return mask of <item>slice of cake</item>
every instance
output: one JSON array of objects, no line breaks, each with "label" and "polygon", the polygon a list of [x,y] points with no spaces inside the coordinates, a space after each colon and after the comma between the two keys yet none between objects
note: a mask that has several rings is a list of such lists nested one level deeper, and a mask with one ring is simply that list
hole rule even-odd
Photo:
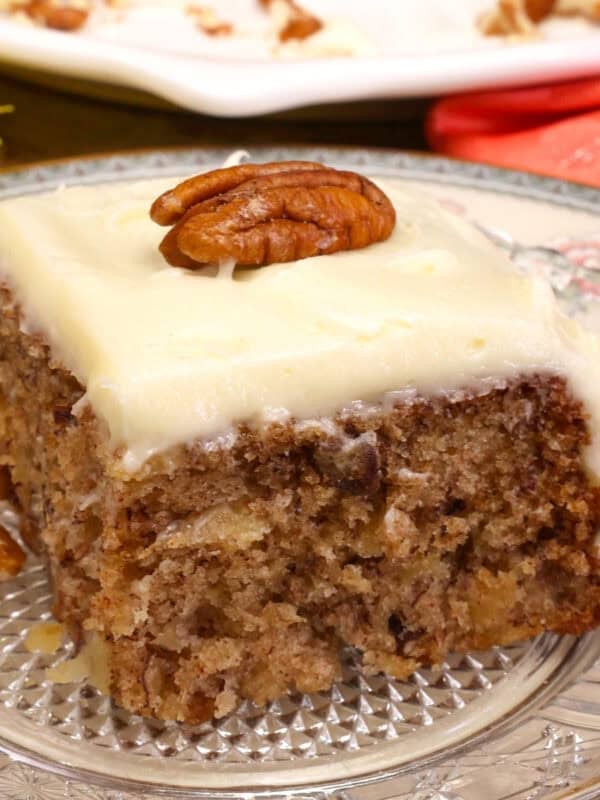
[{"label": "slice of cake", "polygon": [[2,440],[0,462],[9,467],[26,540],[48,555],[57,614],[80,644],[92,638],[108,661],[111,691],[117,702],[137,713],[193,722],[229,713],[243,697],[262,703],[289,690],[326,690],[340,672],[339,650],[346,644],[361,650],[364,669],[405,677],[421,663],[436,664],[450,651],[504,644],[548,630],[578,634],[600,620],[599,566],[595,538],[600,512],[600,348],[597,340],[560,314],[547,284],[518,274],[484,237],[431,200],[391,181],[379,187],[359,176],[301,162],[221,169],[172,188],[174,180],[75,187],[0,202]]}]

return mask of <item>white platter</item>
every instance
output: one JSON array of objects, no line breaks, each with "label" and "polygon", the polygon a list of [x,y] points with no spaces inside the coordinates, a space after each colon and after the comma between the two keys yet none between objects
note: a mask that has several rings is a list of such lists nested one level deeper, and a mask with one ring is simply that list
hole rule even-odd
[{"label": "white platter", "polygon": [[304,5],[326,19],[346,18],[364,41],[360,54],[347,57],[310,57],[305,53],[274,54],[266,15],[259,10],[257,0],[223,0],[212,3],[222,17],[233,22],[241,33],[233,37],[211,38],[198,31],[183,10],[188,0],[130,0],[138,5],[126,12],[97,9],[84,29],[76,33],[62,33],[42,29],[0,14],[0,62],[60,75],[102,82],[148,92],[190,110],[224,116],[248,116],[314,104],[368,99],[409,97],[588,76],[600,72],[600,27],[573,19],[548,22],[539,40],[513,42],[478,35],[474,20],[494,0],[461,0],[457,4],[436,0],[330,0],[304,0]]}]

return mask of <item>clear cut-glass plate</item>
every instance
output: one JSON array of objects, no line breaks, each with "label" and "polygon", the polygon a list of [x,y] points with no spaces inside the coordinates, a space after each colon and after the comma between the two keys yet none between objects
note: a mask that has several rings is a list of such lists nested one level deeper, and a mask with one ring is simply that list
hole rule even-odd
[{"label": "clear cut-glass plate", "polygon": [[[50,618],[50,595],[44,566],[31,556],[22,575],[0,585],[0,800],[129,800],[159,796],[170,798],[289,798],[351,800],[524,800],[528,798],[594,798],[600,791],[600,631],[577,639],[547,634],[524,644],[449,657],[439,670],[421,670],[405,681],[361,675],[354,652],[346,652],[344,679],[329,691],[311,695],[291,694],[262,709],[247,703],[228,718],[193,727],[145,719],[125,712],[84,682],[56,685],[46,677],[47,668],[69,657],[73,647],[67,644],[51,656],[30,652],[24,642],[31,627]],[[446,206],[469,219],[511,255],[521,269],[543,273],[553,285],[566,312],[600,331],[600,226],[597,222],[600,191],[482,166],[390,152],[327,148],[253,149],[254,160],[302,158],[355,168],[364,173],[425,185]],[[77,160],[0,173],[0,198],[44,190],[63,184],[189,174],[219,164],[228,153],[216,150],[191,150]],[[3,522],[14,521],[5,509]]]}]

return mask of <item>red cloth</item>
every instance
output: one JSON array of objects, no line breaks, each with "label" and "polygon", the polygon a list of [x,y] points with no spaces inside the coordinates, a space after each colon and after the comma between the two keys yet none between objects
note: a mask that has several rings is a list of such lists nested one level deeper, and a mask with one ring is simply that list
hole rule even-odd
[{"label": "red cloth", "polygon": [[473,93],[445,98],[435,103],[428,115],[426,125],[428,141],[434,150],[454,157],[540,173],[589,184],[600,187],[600,77],[537,87]]}]

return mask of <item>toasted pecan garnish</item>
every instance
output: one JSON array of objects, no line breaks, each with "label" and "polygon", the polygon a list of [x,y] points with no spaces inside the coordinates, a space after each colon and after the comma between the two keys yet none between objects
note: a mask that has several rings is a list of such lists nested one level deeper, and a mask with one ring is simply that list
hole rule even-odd
[{"label": "toasted pecan garnish", "polygon": [[45,27],[62,31],[72,31],[77,30],[83,26],[89,17],[89,7],[70,5],[52,0],[30,0],[23,5],[19,4],[15,7],[26,14],[35,22]]},{"label": "toasted pecan garnish", "polygon": [[395,211],[388,197],[372,182],[356,173],[329,168],[317,163],[291,161],[262,164],[248,164],[212,171],[185,181],[159,197],[151,206],[151,218],[160,225],[174,225],[161,242],[160,251],[171,265],[192,268],[207,264],[219,264],[232,258],[238,265],[259,266],[363,247],[388,238],[395,226]]},{"label": "toasted pecan garnish", "polygon": [[295,0],[259,0],[260,4],[271,14],[276,23],[278,37],[281,42],[285,42],[291,39],[302,40],[307,38],[320,30],[323,26],[321,20],[301,7]]},{"label": "toasted pecan garnish", "polygon": [[0,526],[0,581],[17,575],[21,570],[26,559],[26,555],[19,545],[12,539],[8,532],[4,527]]}]

